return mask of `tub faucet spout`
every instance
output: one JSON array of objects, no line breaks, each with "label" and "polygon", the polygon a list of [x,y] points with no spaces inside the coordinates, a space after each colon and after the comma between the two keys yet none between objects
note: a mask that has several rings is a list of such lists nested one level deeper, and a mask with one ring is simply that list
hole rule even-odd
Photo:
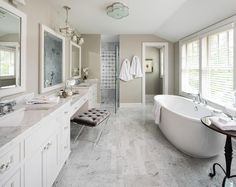
[{"label": "tub faucet spout", "polygon": [[197,102],[197,104],[201,104],[202,102],[203,105],[207,105],[207,100],[202,97],[200,93],[198,93],[198,95],[197,93],[195,97],[194,95],[194,100],[193,98],[194,102]]},{"label": "tub faucet spout", "polygon": [[199,104],[201,103],[201,96],[199,92],[198,94],[194,95],[196,94],[192,94],[193,96],[193,102]]}]

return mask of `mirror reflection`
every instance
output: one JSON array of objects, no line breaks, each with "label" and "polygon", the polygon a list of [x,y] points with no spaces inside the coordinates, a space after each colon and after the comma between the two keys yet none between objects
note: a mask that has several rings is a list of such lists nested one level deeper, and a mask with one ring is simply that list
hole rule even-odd
[{"label": "mirror reflection", "polygon": [[46,31],[44,33],[44,86],[45,88],[53,86],[59,84],[63,82],[63,40],[52,34]]},{"label": "mirror reflection", "polygon": [[80,78],[81,74],[81,47],[75,44],[71,44],[71,76],[74,77]]},{"label": "mirror reflection", "polygon": [[20,34],[21,28],[21,18],[0,7],[0,89],[8,88],[17,87],[21,85],[20,74],[20,43],[21,37],[20,39],[21,32]]}]

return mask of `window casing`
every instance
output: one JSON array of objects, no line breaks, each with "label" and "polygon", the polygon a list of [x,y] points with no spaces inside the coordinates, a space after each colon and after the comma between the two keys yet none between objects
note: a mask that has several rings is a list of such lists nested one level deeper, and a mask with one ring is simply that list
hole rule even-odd
[{"label": "window casing", "polygon": [[181,78],[182,88],[181,90],[186,93],[198,93],[199,91],[199,41],[197,40],[195,40],[182,45],[181,50],[181,62],[182,60],[181,67],[181,71],[182,75]]},{"label": "window casing", "polygon": [[231,25],[212,32],[201,35],[196,38],[189,41],[181,42],[180,43],[180,95],[186,95],[186,93],[201,93],[203,98],[207,99],[207,100],[220,105],[231,104],[233,103],[233,92],[235,88],[234,86],[236,81],[234,74],[234,47],[234,33],[235,31],[231,23]]}]

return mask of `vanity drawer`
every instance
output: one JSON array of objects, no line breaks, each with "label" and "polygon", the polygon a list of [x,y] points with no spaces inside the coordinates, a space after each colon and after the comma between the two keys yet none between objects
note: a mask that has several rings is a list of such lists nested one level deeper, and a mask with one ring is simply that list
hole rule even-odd
[{"label": "vanity drawer", "polygon": [[20,144],[17,144],[9,149],[9,150],[4,153],[0,155],[0,180],[1,182],[1,178],[8,174],[9,173],[13,170],[17,168],[17,167],[20,163]]},{"label": "vanity drawer", "polygon": [[61,144],[61,159],[63,160],[61,160],[63,164],[64,164],[64,163],[67,159],[69,155],[70,151],[70,127],[66,128],[65,127],[62,131]]},{"label": "vanity drawer", "polygon": [[65,104],[55,111],[52,115],[53,118],[56,118],[65,116],[65,117],[69,115],[69,112],[71,108],[69,107],[71,107],[70,102],[69,102]]},{"label": "vanity drawer", "polygon": [[87,94],[82,97],[76,102],[70,107],[72,107],[71,112],[71,116],[75,114],[81,107],[81,106],[87,102],[88,101],[88,97]]}]

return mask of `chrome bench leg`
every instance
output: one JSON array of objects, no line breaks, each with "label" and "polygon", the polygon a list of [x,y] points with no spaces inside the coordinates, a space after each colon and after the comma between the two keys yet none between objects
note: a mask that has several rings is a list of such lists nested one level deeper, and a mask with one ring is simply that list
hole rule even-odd
[{"label": "chrome bench leg", "polygon": [[95,142],[94,141],[94,146],[96,146],[100,140],[102,134],[104,129],[108,122],[109,118],[110,117],[107,118],[105,123],[103,122],[101,130],[100,130]]},{"label": "chrome bench leg", "polygon": [[82,126],[74,140],[74,144],[76,142],[78,138],[81,134],[85,126],[82,125]]}]

